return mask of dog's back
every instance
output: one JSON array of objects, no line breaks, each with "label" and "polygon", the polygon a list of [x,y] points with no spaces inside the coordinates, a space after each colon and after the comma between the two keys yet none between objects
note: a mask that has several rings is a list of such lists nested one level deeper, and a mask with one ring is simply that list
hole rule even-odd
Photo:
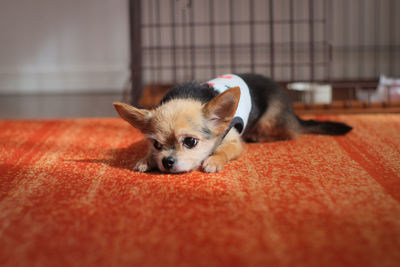
[{"label": "dog's back", "polygon": [[252,99],[252,107],[249,119],[249,123],[243,137],[248,141],[257,142],[283,140],[296,138],[298,134],[304,133],[313,134],[340,135],[344,135],[353,128],[343,123],[329,121],[303,120],[294,114],[292,102],[290,97],[286,91],[278,84],[272,80],[264,76],[250,73],[238,74],[249,86]]},{"label": "dog's back", "polygon": [[[305,121],[295,115],[291,99],[287,92],[277,83],[271,79],[259,74],[247,73],[235,74],[240,77],[247,85],[251,96],[251,109],[246,128],[243,133],[244,140],[252,142],[261,142],[293,139],[299,134],[303,133],[314,134],[341,135],[345,134],[351,130],[352,128],[346,124],[335,122],[309,120]],[[187,82],[174,87],[164,96],[159,105],[165,104],[167,102],[174,99],[194,99],[203,103],[207,103],[220,93],[207,83]]]}]

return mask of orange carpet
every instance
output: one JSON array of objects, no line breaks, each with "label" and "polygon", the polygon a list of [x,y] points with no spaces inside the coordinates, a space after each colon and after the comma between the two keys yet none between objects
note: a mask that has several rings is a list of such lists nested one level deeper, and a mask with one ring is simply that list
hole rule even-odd
[{"label": "orange carpet", "polygon": [[273,266],[400,266],[400,115],[347,115],[318,118],[341,120],[353,126],[354,130],[346,137],[315,136],[305,135],[294,141],[246,145],[245,153],[239,160],[229,163],[221,173],[205,174],[198,171],[181,175],[144,174],[131,171],[132,166],[146,150],[141,134],[120,119],[95,119],[8,121],[0,121],[0,266]]}]

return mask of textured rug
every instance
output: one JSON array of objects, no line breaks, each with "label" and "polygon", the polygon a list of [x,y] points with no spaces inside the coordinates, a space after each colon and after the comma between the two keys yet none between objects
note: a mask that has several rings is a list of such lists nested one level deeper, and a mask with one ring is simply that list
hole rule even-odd
[{"label": "textured rug", "polygon": [[333,266],[399,266],[400,260],[400,115],[348,115],[317,118],[339,120],[355,127],[348,136],[338,137],[305,135],[294,141],[257,144],[247,144],[245,153],[239,160],[229,163],[221,173],[205,174],[199,171],[177,175],[154,173],[143,174],[132,171],[132,166],[145,152],[146,145],[141,134],[120,119],[95,119],[8,121],[0,121],[0,266]]}]

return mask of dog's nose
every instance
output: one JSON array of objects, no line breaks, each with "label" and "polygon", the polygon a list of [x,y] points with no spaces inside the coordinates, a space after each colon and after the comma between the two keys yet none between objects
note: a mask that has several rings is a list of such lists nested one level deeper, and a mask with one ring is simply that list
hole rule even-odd
[{"label": "dog's nose", "polygon": [[175,162],[175,159],[172,157],[166,157],[162,159],[162,163],[165,169],[169,170],[170,169],[171,169]]}]

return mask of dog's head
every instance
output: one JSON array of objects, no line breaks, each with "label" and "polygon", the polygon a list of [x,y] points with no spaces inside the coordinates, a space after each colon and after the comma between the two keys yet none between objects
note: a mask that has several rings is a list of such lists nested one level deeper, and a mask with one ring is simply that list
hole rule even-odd
[{"label": "dog's head", "polygon": [[182,172],[186,172],[197,168],[208,156],[212,154],[221,140],[221,136],[225,133],[236,111],[240,96],[240,91],[239,87],[234,87],[215,97],[209,102],[204,104],[199,101],[192,99],[173,99],[163,104],[152,110],[140,109],[121,103],[113,103],[120,117],[142,132],[151,143],[152,154],[157,165],[161,171],[175,173]]}]

